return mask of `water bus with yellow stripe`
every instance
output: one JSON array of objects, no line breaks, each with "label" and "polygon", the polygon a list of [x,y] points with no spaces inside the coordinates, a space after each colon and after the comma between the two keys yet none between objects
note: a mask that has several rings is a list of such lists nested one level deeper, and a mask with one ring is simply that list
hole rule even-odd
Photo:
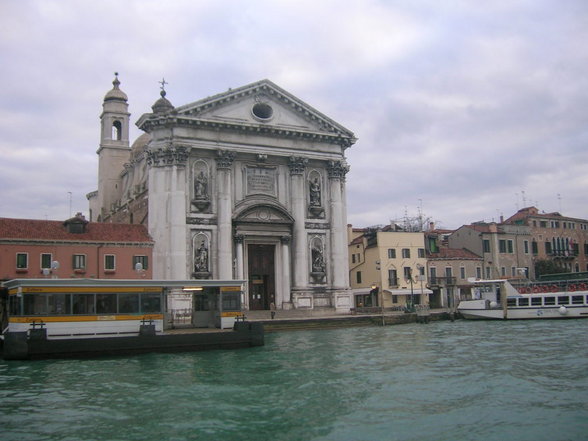
[{"label": "water bus with yellow stripe", "polygon": [[[192,280],[171,281],[83,279],[15,279],[3,283],[0,306],[2,356],[7,359],[46,358],[128,354],[146,352],[167,352],[255,346],[263,345],[263,326],[238,320],[243,314],[241,309],[244,281]],[[182,298],[190,307],[189,321],[180,329],[174,329],[173,312],[170,308],[174,298]]]}]

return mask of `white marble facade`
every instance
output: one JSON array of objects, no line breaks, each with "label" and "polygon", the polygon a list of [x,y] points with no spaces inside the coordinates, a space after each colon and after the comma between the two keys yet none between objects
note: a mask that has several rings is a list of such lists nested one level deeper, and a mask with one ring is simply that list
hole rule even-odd
[{"label": "white marble facade", "polygon": [[[141,146],[146,164],[138,160],[125,164],[127,178],[134,163],[146,168],[144,187],[148,194],[148,228],[155,242],[153,256],[153,274],[156,279],[242,279],[248,281],[244,300],[246,309],[275,309],[333,307],[343,311],[351,307],[347,252],[345,176],[349,169],[345,159],[345,150],[355,142],[353,133],[268,80],[263,80],[179,107],[173,107],[163,91],[152,112],[141,116],[136,125],[148,135]],[[108,200],[111,205],[115,197],[100,195],[100,187],[97,200]],[[125,206],[125,200],[120,200],[113,207]],[[105,207],[94,207],[103,213]]]}]

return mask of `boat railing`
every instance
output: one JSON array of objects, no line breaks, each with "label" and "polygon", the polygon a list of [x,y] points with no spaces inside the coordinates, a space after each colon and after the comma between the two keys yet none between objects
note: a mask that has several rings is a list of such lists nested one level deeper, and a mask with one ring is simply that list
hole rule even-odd
[{"label": "boat railing", "polygon": [[588,290],[588,279],[583,280],[557,281],[530,282],[526,283],[512,284],[515,289],[521,294],[537,294],[553,292],[567,292],[584,291]]}]

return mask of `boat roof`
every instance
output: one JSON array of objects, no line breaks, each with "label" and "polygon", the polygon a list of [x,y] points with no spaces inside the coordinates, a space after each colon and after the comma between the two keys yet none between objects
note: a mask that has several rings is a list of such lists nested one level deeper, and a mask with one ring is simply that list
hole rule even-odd
[{"label": "boat roof", "polygon": [[100,279],[76,278],[74,279],[13,279],[2,283],[2,286],[8,289],[12,289],[20,287],[151,287],[193,289],[203,287],[222,287],[226,286],[235,287],[241,287],[245,282],[245,280],[223,280],[201,279],[173,280],[133,279]]}]

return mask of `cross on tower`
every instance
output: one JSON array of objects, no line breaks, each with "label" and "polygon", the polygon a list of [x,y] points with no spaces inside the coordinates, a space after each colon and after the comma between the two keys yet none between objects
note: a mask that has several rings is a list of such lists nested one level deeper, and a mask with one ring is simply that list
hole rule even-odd
[{"label": "cross on tower", "polygon": [[163,80],[159,82],[161,85],[161,90],[164,91],[165,91],[165,85],[170,83],[166,82],[164,78],[161,79]]}]

